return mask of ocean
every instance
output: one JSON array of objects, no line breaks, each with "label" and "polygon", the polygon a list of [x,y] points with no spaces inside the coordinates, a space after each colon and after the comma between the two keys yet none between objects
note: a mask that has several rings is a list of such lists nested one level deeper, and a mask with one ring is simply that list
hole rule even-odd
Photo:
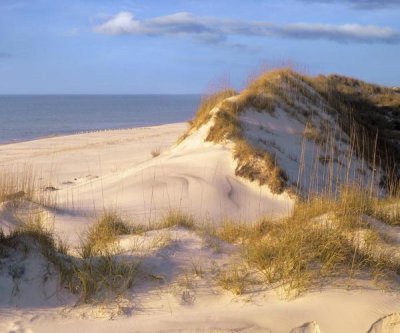
[{"label": "ocean", "polygon": [[190,120],[193,116],[200,102],[201,95],[28,95],[0,95],[0,144],[23,141],[49,136],[72,134],[98,130],[128,128],[179,122]]}]

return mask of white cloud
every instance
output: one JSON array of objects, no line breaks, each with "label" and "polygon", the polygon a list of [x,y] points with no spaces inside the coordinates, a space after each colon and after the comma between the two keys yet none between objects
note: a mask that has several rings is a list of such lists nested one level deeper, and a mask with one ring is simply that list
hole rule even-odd
[{"label": "white cloud", "polygon": [[183,12],[142,21],[137,20],[131,12],[121,12],[101,24],[94,27],[95,32],[103,34],[116,35],[125,34],[155,36],[196,36],[196,37],[211,41],[217,41],[224,37],[209,21],[209,19],[195,17],[189,13]]},{"label": "white cloud", "polygon": [[300,23],[284,25],[275,24],[268,22],[233,20],[229,20],[207,17],[198,17],[189,13],[183,12],[165,16],[157,17],[146,20],[138,20],[131,12],[121,12],[94,27],[94,31],[99,34],[118,35],[173,36],[187,36],[203,40],[209,42],[219,42],[224,40],[231,36],[244,36],[277,37],[314,40],[321,39],[343,42],[386,43],[400,43],[400,33],[392,28],[369,25],[349,24],[339,25]]}]

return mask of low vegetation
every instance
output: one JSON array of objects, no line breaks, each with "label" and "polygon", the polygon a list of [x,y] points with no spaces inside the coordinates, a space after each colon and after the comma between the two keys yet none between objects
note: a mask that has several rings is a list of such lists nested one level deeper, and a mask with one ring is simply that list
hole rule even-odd
[{"label": "low vegetation", "polygon": [[111,254],[106,254],[98,257],[82,260],[73,266],[72,276],[74,283],[72,291],[79,294],[81,302],[85,303],[102,301],[111,299],[122,294],[132,287],[135,281],[138,270],[139,262],[124,260]]},{"label": "low vegetation", "polygon": [[87,230],[81,242],[80,253],[83,258],[91,257],[97,255],[107,254],[110,250],[109,245],[116,240],[118,236],[130,233],[132,229],[115,211],[104,211]]},{"label": "low vegetation", "polygon": [[[80,252],[86,256],[78,257],[69,254],[69,249],[65,242],[57,240],[51,228],[47,227],[40,214],[30,216],[24,220],[10,233],[6,235],[3,231],[0,231],[0,256],[9,256],[11,249],[24,251],[26,253],[38,248],[40,252],[56,269],[60,281],[60,285],[78,296],[79,302],[86,303],[103,301],[122,294],[133,285],[138,271],[138,261],[132,260],[124,260],[122,256],[118,256],[107,249],[109,244],[117,234],[128,231],[125,226],[114,214],[106,213],[94,224],[98,227],[93,227],[89,233]],[[100,237],[93,244],[93,238],[95,234]],[[92,247],[90,251],[86,250],[89,243]],[[107,232],[111,234],[108,238],[104,237]],[[105,247],[99,249],[100,242]]]},{"label": "low vegetation", "polygon": [[[370,279],[376,281],[387,281],[400,274],[400,261],[388,251],[390,242],[369,224],[364,216],[371,216],[391,225],[399,225],[398,210],[390,210],[400,204],[399,199],[371,197],[369,192],[353,185],[342,188],[339,195],[335,197],[318,196],[306,201],[298,201],[292,215],[286,218],[272,220],[265,218],[254,224],[226,220],[217,227],[199,224],[191,215],[177,210],[170,211],[156,224],[140,231],[180,226],[201,234],[206,238],[211,238],[233,244],[240,250],[241,259],[222,269],[215,276],[218,285],[236,295],[247,293],[259,289],[254,287],[271,288],[279,292],[282,297],[288,298],[295,297],[306,291],[334,281],[344,281],[346,286],[355,278]],[[16,229],[7,235],[0,231],[0,256],[6,254],[9,249],[23,248],[30,252],[36,243],[42,254],[59,272],[60,284],[73,293],[78,295],[79,301],[84,303],[104,301],[122,294],[133,286],[139,273],[139,261],[120,254],[115,247],[118,236],[130,233],[138,233],[137,229],[131,227],[115,212],[105,211],[93,224],[85,235],[79,250],[80,256],[72,255],[68,246],[55,238],[52,230],[47,227],[40,214],[28,218],[21,222]],[[200,279],[207,273],[202,265],[192,260],[192,269]]]},{"label": "low vegetation", "polygon": [[36,190],[38,187],[37,178],[32,168],[28,166],[24,166],[22,170],[17,172],[11,168],[0,167],[0,202],[9,201],[16,201],[24,199],[32,199]]},{"label": "low vegetation", "polygon": [[256,181],[261,185],[267,184],[270,189],[273,193],[282,193],[285,189],[287,180],[288,180],[286,173],[277,165],[276,160],[273,155],[268,153],[264,150],[258,149],[253,146],[246,140],[241,139],[236,141],[233,155],[237,163],[235,174],[251,181]]},{"label": "low vegetation", "polygon": [[[400,120],[400,96],[392,89],[366,83],[359,80],[334,75],[313,77],[299,74],[290,69],[279,69],[264,73],[254,80],[233,99],[223,99],[231,96],[231,90],[225,90],[214,95],[202,103],[197,114],[191,123],[191,130],[199,128],[213,117],[213,123],[205,140],[218,143],[228,140],[234,144],[234,158],[237,163],[236,174],[251,181],[258,181],[260,185],[267,184],[273,193],[280,193],[287,189],[294,190],[285,173],[279,165],[273,149],[261,149],[250,143],[244,136],[240,118],[241,113],[248,110],[255,110],[273,115],[279,110],[283,110],[303,123],[305,127],[304,137],[321,145],[332,144],[330,135],[337,135],[328,128],[318,128],[312,124],[313,108],[320,107],[338,121],[338,125],[351,139],[349,143],[352,151],[349,156],[357,155],[364,160],[375,170],[378,165],[385,171],[380,183],[393,195],[399,188],[400,170],[398,163],[400,151],[396,143],[400,137],[400,128],[396,127]],[[218,112],[210,113],[217,106]],[[320,157],[325,164],[329,160]],[[378,126],[379,133],[375,132]]]},{"label": "low vegetation", "polygon": [[217,282],[220,287],[231,292],[235,295],[242,295],[249,292],[251,287],[259,281],[255,280],[251,273],[251,270],[245,265],[233,264],[227,269],[220,272],[217,277]]},{"label": "low vegetation", "polygon": [[161,148],[156,148],[151,151],[151,155],[153,158],[158,157],[161,153]]},{"label": "low vegetation", "polygon": [[9,202],[15,206],[21,203],[26,202],[34,203],[43,206],[50,208],[55,208],[57,204],[57,197],[55,191],[58,190],[49,184],[45,184],[38,175],[38,172],[31,165],[25,164],[23,165],[18,165],[14,167],[4,167],[0,166],[0,203],[5,202]]},{"label": "low vegetation", "polygon": [[169,211],[162,217],[160,222],[156,224],[157,225],[152,227],[155,228],[170,228],[176,226],[184,227],[188,229],[194,229],[195,227],[195,222],[194,218],[191,214],[185,213],[181,211],[176,209],[173,209]]},{"label": "low vegetation", "polygon": [[[400,273],[400,262],[391,255],[386,249],[390,248],[383,237],[366,222],[363,216],[378,216],[377,212],[388,204],[383,199],[371,198],[367,192],[361,189],[352,187],[342,188],[339,198],[317,197],[309,201],[297,204],[291,217],[273,221],[266,219],[254,225],[233,225],[229,223],[222,224],[215,234],[226,241],[241,245],[243,249],[243,255],[249,265],[261,274],[263,281],[271,288],[276,288],[281,292],[283,297],[294,297],[308,290],[336,280],[349,281],[354,278],[365,278],[365,273],[369,274],[372,280],[381,280],[390,279]],[[222,279],[224,288],[231,289],[226,282],[232,278],[232,285],[248,282],[236,272],[232,272]],[[232,288],[235,294],[249,286],[236,287]]]},{"label": "low vegetation", "polygon": [[191,123],[191,129],[197,129],[199,128],[210,120],[212,115],[211,116],[210,111],[223,101],[228,98],[237,95],[237,92],[232,89],[224,89],[216,93],[209,95],[203,97],[194,119]]}]

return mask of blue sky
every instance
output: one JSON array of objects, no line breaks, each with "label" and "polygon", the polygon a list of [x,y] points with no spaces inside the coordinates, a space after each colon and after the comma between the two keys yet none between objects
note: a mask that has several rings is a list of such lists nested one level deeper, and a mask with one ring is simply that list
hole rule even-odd
[{"label": "blue sky", "polygon": [[100,94],[179,93],[205,93],[220,82],[229,80],[233,86],[240,89],[252,74],[262,69],[290,62],[311,74],[326,73],[339,73],[386,85],[400,85],[400,0],[245,0],[148,0],[144,1],[122,0],[0,0],[0,94],[92,93]]}]

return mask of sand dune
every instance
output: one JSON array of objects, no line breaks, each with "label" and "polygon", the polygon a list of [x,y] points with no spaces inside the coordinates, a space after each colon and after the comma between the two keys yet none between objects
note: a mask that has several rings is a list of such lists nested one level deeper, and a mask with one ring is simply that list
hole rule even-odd
[{"label": "sand dune", "polygon": [[[193,135],[178,146],[174,144],[187,126],[182,123],[161,126],[124,130],[109,131],[43,139],[34,141],[0,146],[0,165],[23,168],[25,164],[31,167],[40,175],[43,188],[50,186],[56,190],[48,194],[56,198],[59,209],[51,213],[55,218],[55,230],[73,240],[78,233],[90,223],[90,218],[95,212],[108,208],[116,209],[134,222],[154,221],[171,209],[180,209],[194,214],[201,220],[218,222],[227,217],[243,221],[251,221],[266,214],[273,216],[289,214],[293,201],[286,195],[272,195],[267,186],[260,187],[234,175],[234,163],[230,149],[225,146],[202,142],[206,128]],[[151,152],[159,148],[162,155],[153,158]]]},{"label": "sand dune", "polygon": [[[24,264],[28,277],[19,282],[24,293],[16,298],[11,293],[13,280],[5,275],[1,279],[0,332],[108,332],[116,330],[120,332],[230,332],[234,331],[255,332],[366,332],[375,321],[388,314],[400,311],[400,299],[398,293],[383,292],[368,283],[354,280],[347,290],[332,287],[313,291],[292,301],[281,300],[272,289],[238,297],[212,284],[212,273],[216,266],[221,269],[235,258],[238,249],[226,244],[218,251],[209,247],[199,235],[181,228],[174,228],[137,236],[128,236],[119,240],[121,247],[127,250],[135,247],[135,256],[144,258],[143,267],[161,280],[157,282],[139,282],[132,291],[131,301],[120,300],[111,304],[73,308],[74,298],[56,291],[55,276],[42,286],[39,274],[46,264],[42,257],[34,252],[27,257],[10,258]],[[232,155],[228,146],[203,143],[203,136],[208,129],[204,128],[176,146],[175,141],[185,128],[185,123],[146,128],[83,134],[45,139],[22,143],[0,146],[0,164],[21,167],[27,163],[40,172],[43,186],[52,185],[56,190],[51,191],[51,195],[57,195],[58,209],[48,211],[55,217],[55,231],[73,243],[79,240],[79,235],[92,220],[91,215],[95,209],[101,210],[104,206],[116,208],[136,220],[154,220],[168,209],[177,207],[194,213],[197,217],[216,221],[227,216],[238,219],[253,219],[264,214],[277,215],[289,213],[292,203],[287,194],[272,195],[266,187],[259,187],[235,176]],[[190,275],[190,286],[181,280],[192,270],[193,262],[200,263],[205,272],[203,279]],[[0,209],[0,219],[2,226],[13,223],[6,207]],[[151,244],[159,242],[159,232],[169,235],[167,244],[153,248]],[[371,332],[387,332],[387,321],[394,321],[389,318],[382,324],[376,323]],[[161,155],[153,158],[150,151],[161,148]]]},{"label": "sand dune", "polygon": [[[238,222],[254,222],[263,217],[273,218],[290,215],[295,203],[294,194],[287,194],[293,189],[319,192],[326,186],[340,186],[342,179],[361,180],[361,184],[370,184],[372,190],[377,184],[382,170],[370,166],[352,150],[351,137],[335,125],[335,119],[326,112],[330,107],[320,94],[289,72],[285,74],[294,85],[293,97],[302,92],[305,96],[285,110],[281,100],[272,111],[258,110],[246,104],[240,115],[232,118],[240,96],[230,98],[212,108],[203,123],[187,132],[184,140],[176,144],[189,125],[182,123],[123,130],[107,131],[49,138],[0,146],[0,165],[15,172],[27,170],[36,176],[40,186],[39,192],[46,199],[45,203],[19,201],[19,214],[42,210],[48,224],[53,227],[56,235],[73,246],[65,255],[70,262],[81,260],[85,264],[98,259],[97,255],[79,256],[76,248],[84,233],[103,210],[115,210],[132,225],[139,224],[151,225],[169,211],[177,210],[194,215],[196,223],[217,224],[228,218]],[[242,245],[229,244],[204,230],[166,225],[117,236],[106,245],[116,249],[112,254],[113,260],[140,264],[134,284],[117,297],[105,302],[82,304],[78,296],[67,290],[59,290],[60,272],[34,242],[11,243],[0,260],[0,332],[128,332],[243,332],[378,333],[399,332],[400,294],[395,290],[376,285],[362,274],[349,278],[337,274],[330,284],[312,285],[307,293],[293,299],[282,298],[284,286],[259,279],[260,271],[245,263]],[[399,229],[363,214],[361,219],[385,241],[375,255],[391,253],[393,258],[398,258]],[[0,204],[0,226],[7,232],[18,223],[11,200]],[[223,285],[222,277],[229,269],[235,274],[244,274],[244,279],[255,279],[250,284],[238,277],[242,290],[236,294]],[[207,140],[209,133],[227,128],[232,131],[230,139]],[[274,179],[274,173],[284,184],[273,191],[259,179],[267,176]],[[327,151],[319,137],[328,128],[336,128],[329,136],[330,144]],[[258,238],[248,237],[250,241],[277,241],[265,232]],[[244,143],[250,145],[242,156],[235,157],[235,148]],[[239,163],[245,168],[244,178],[237,176]],[[235,127],[243,132],[241,137],[235,136]],[[327,213],[314,219],[326,221]],[[312,123],[307,119],[310,112],[314,114]],[[261,102],[270,95],[261,95]],[[364,241],[356,250],[363,250]],[[283,169],[281,174],[276,166]]]}]

